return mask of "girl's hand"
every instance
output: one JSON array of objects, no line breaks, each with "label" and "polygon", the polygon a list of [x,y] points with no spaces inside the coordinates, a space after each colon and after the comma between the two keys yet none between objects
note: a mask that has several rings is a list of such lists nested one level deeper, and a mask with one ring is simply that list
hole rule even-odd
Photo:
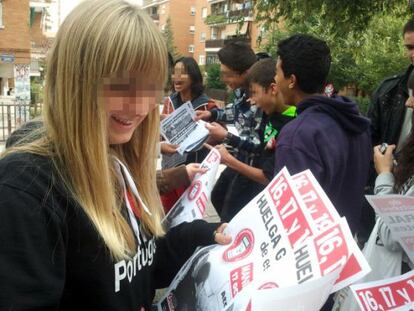
[{"label": "girl's hand", "polygon": [[177,150],[179,147],[178,145],[174,145],[164,142],[162,142],[161,145],[161,153],[164,154],[173,154],[177,152]]},{"label": "girl's hand", "polygon": [[374,161],[375,167],[377,174],[385,173],[388,172],[392,172],[393,166],[393,152],[397,146],[393,145],[389,145],[386,150],[385,154],[380,153],[380,145],[374,147]]},{"label": "girl's hand", "polygon": [[200,164],[196,163],[191,163],[186,165],[187,174],[188,174],[190,180],[193,180],[196,174],[203,174],[207,172],[209,170],[206,168],[202,168]]}]

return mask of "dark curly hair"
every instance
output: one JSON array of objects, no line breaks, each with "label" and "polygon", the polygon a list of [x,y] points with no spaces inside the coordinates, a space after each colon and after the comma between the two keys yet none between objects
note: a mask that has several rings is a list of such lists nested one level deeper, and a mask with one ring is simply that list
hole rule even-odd
[{"label": "dark curly hair", "polygon": [[326,80],[330,70],[331,60],[330,50],[325,41],[319,39],[309,35],[301,34],[297,34],[279,42],[277,54],[282,62],[281,65],[285,76],[295,75],[300,89],[307,94],[321,93],[326,83]]}]

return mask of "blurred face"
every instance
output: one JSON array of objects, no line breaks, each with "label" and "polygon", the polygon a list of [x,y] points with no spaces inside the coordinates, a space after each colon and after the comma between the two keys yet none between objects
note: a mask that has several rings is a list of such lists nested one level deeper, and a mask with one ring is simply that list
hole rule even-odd
[{"label": "blurred face", "polygon": [[280,56],[277,61],[276,68],[276,74],[274,79],[275,79],[279,94],[280,93],[281,98],[286,105],[292,105],[296,104],[294,101],[293,97],[294,93],[294,88],[295,84],[291,77],[285,77],[285,75],[282,68],[282,62],[280,58]]},{"label": "blurred face", "polygon": [[144,79],[147,81],[140,81],[137,74],[131,74],[127,73],[115,77],[105,78],[103,80],[102,90],[100,95],[104,104],[108,119],[108,134],[110,145],[127,143],[131,138],[135,130],[139,125],[156,106],[160,101],[162,93],[160,89],[156,89],[151,79]]},{"label": "blurred face", "polygon": [[174,66],[174,71],[172,75],[172,78],[174,89],[177,92],[187,91],[190,90],[192,81],[185,68],[183,63],[179,62]]},{"label": "blurred face", "polygon": [[222,63],[220,66],[221,76],[222,81],[231,89],[234,90],[241,87],[245,84],[246,78],[246,73],[241,74],[235,71],[234,71]]},{"label": "blurred face", "polygon": [[406,55],[410,62],[414,64],[414,32],[406,32],[404,35],[404,45],[406,49]]},{"label": "blurred face", "polygon": [[274,100],[271,87],[267,88],[266,88],[262,86],[257,83],[251,83],[250,86],[250,103],[256,105],[260,108],[267,114],[271,114],[273,111],[273,106]]}]

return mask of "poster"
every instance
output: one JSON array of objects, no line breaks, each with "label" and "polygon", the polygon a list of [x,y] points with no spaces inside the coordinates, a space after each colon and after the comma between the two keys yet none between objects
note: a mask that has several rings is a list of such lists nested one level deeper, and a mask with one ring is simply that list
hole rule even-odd
[{"label": "poster", "polygon": [[190,185],[174,205],[165,217],[163,221],[163,225],[167,230],[183,222],[190,222],[195,219],[199,219],[203,218],[208,203],[210,199],[212,189],[214,185],[216,176],[219,166],[221,157],[219,152],[215,149],[212,149],[200,165],[202,168],[206,168],[207,172],[203,174],[197,174]]},{"label": "poster", "polygon": [[[291,177],[287,170],[283,168],[264,190],[260,193],[233,218],[226,229],[226,233],[232,237],[232,243],[228,245],[213,245],[196,253],[179,272],[165,294],[154,308],[158,310],[183,310],[187,307],[193,310],[231,310],[245,303],[255,310],[263,310],[260,306],[267,305],[269,296],[277,296],[281,298],[278,303],[282,306],[299,298],[312,310],[323,304],[329,294],[346,286],[367,274],[370,269],[354,240],[345,219],[340,217],[309,171]],[[298,290],[308,282],[314,282],[310,289],[314,288],[319,296],[315,303],[315,292],[303,297]],[[256,296],[258,290],[265,288],[275,293]],[[276,294],[281,288],[290,300],[285,300]],[[346,274],[344,268],[348,266]]]}]

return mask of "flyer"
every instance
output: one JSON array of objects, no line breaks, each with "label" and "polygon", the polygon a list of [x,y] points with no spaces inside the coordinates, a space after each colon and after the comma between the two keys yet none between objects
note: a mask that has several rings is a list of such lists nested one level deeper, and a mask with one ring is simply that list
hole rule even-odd
[{"label": "flyer", "polygon": [[194,121],[195,112],[190,102],[186,102],[172,113],[168,117],[161,121],[161,134],[168,143],[175,145],[179,145],[177,152],[182,155],[186,152],[190,152],[198,149],[202,147],[203,143],[207,140],[209,133],[205,126],[205,122],[201,120],[199,121]]}]

